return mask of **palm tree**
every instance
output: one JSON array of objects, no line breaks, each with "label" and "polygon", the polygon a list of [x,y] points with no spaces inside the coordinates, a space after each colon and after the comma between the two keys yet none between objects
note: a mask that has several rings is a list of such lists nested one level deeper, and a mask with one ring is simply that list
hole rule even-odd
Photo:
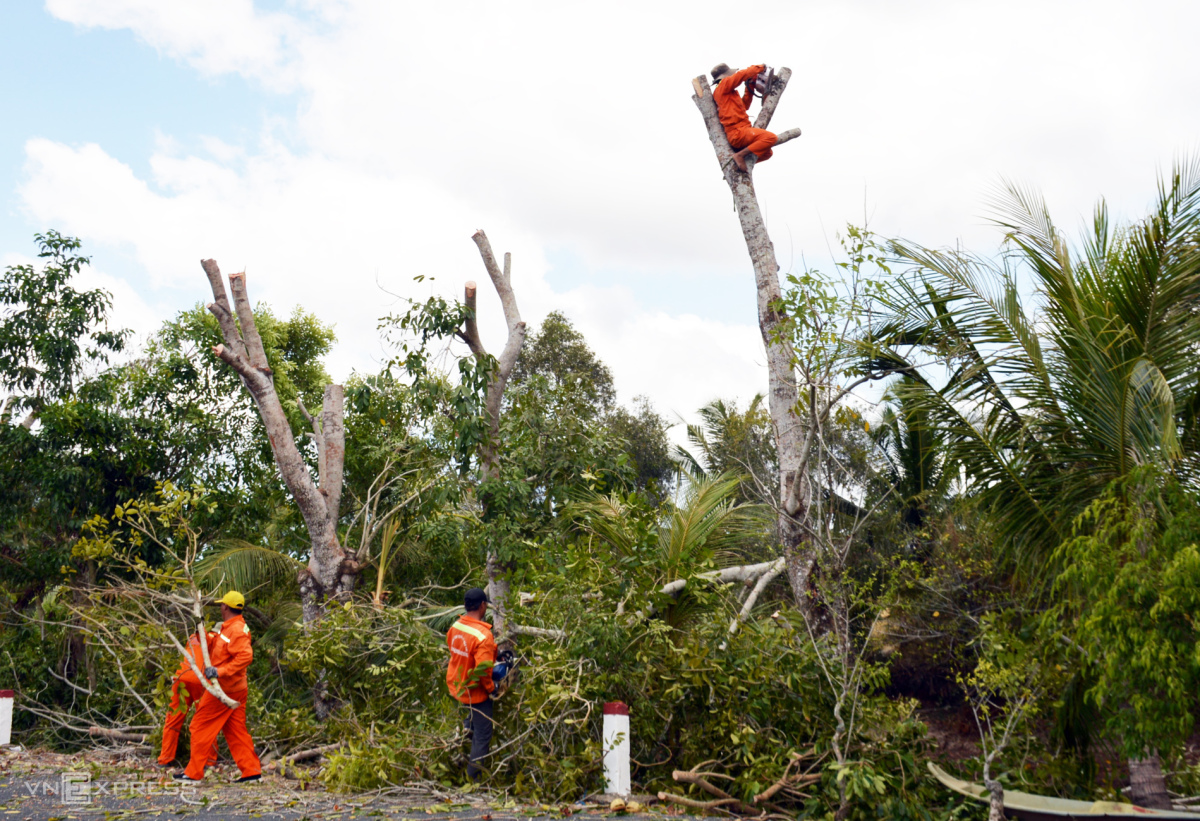
[{"label": "palm tree", "polygon": [[716,399],[699,409],[700,424],[689,424],[685,431],[692,450],[676,445],[671,456],[683,472],[695,479],[727,473],[746,475],[751,480],[738,488],[737,494],[739,501],[764,501],[755,490],[765,488],[770,496],[778,482],[774,440],[769,413],[763,406],[764,394],[754,395],[745,411],[739,411],[736,401]]},{"label": "palm tree", "polygon": [[[1157,464],[1186,480],[1196,480],[1197,413],[1200,402],[1200,161],[1180,162],[1160,185],[1153,213],[1138,223],[1115,228],[1102,201],[1081,244],[1072,248],[1051,219],[1040,196],[1008,184],[997,202],[997,224],[1006,230],[1005,251],[998,261],[957,251],[932,251],[902,242],[893,244],[898,257],[916,264],[914,271],[897,285],[883,335],[892,341],[873,366],[907,374],[892,390],[946,436],[947,458],[964,466],[968,487],[990,512],[1009,555],[1030,579],[1054,577],[1049,557],[1069,536],[1072,521],[1111,484],[1139,465]],[[1022,271],[1032,278],[1038,296],[1034,312],[1027,310],[1018,288]],[[1129,762],[1136,785],[1144,768],[1157,768],[1157,756]],[[1154,779],[1166,797],[1160,770]],[[1133,796],[1153,804],[1154,795]]]},{"label": "palm tree", "polygon": [[900,516],[905,527],[917,531],[924,525],[931,505],[947,496],[952,473],[944,457],[945,444],[939,430],[931,424],[926,411],[910,394],[892,391],[888,397],[892,400],[883,406],[879,421],[869,434],[883,458],[882,475],[901,507]]},{"label": "palm tree", "polygon": [[706,572],[711,576],[713,568],[739,565],[755,547],[761,547],[763,536],[770,528],[768,509],[763,506],[739,502],[737,492],[745,477],[731,473],[694,479],[684,491],[684,499],[664,512],[647,538],[634,521],[636,514],[619,495],[604,496],[594,493],[571,504],[570,518],[576,531],[590,536],[611,550],[617,562],[641,557],[653,578],[653,588],[673,588],[674,604],[666,611],[665,618],[675,628],[699,616],[691,590],[686,581],[690,577],[701,579]]}]

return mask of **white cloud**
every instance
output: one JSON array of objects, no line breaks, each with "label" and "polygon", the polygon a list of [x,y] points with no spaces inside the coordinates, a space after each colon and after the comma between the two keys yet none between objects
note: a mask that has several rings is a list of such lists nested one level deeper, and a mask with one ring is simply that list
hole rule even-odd
[{"label": "white cloud", "polygon": [[296,87],[295,60],[296,48],[306,35],[305,28],[292,16],[280,13],[265,13],[255,10],[252,0],[206,0],[202,3],[165,3],[158,0],[105,0],[104,4],[85,0],[46,0],[46,9],[58,18],[85,28],[129,29],[141,39],[168,57],[184,61],[210,76],[235,72],[261,82],[275,90],[290,90]]},{"label": "white cloud", "polygon": [[[232,146],[205,139],[203,122],[180,143],[206,145],[206,155],[182,154],[165,135],[143,180],[100,147],[29,140],[24,204],[41,223],[132,250],[155,287],[189,287],[205,298],[197,259],[214,255],[227,271],[249,267],[252,295],[283,308],[299,303],[338,326],[337,371],[368,367],[379,354],[375,320],[390,304],[375,282],[410,296],[429,292],[410,277],[433,274],[448,291],[483,273],[469,235],[485,226],[498,251],[514,251],[516,288],[528,320],[564,308],[614,370],[624,398],[647,392],[662,409],[687,412],[715,395],[748,395],[766,386],[755,316],[685,316],[670,300],[682,272],[694,272],[751,307],[752,276],[730,201],[690,98],[689,79],[720,60],[791,65],[794,77],[774,122],[806,132],[755,175],[784,269],[824,259],[833,232],[870,214],[875,230],[938,245],[959,239],[987,251],[996,235],[982,226],[983,198],[1002,174],[1035,183],[1068,226],[1103,192],[1125,213],[1138,214],[1151,195],[1154,170],[1200,135],[1200,108],[1184,104],[1200,79],[1200,65],[1189,57],[1200,8],[1191,3],[1013,2],[1000,6],[954,3],[766,3],[737,14],[725,1],[688,4],[397,3],[386,0],[286,3],[286,11],[261,11],[246,0],[187,3],[48,1],[51,13],[84,27],[129,28],[154,48],[209,75],[236,73],[271,90],[298,91],[301,102],[290,128],[302,147],[288,150],[265,134],[258,145]],[[557,294],[546,283],[548,249],[564,249],[586,269],[630,271],[655,286],[656,301],[596,281]],[[499,307],[485,287],[484,332],[500,344]]]}]

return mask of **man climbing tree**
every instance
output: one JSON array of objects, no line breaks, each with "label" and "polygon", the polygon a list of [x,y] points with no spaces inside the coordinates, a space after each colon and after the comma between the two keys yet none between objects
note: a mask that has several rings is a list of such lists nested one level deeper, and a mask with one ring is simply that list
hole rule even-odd
[{"label": "man climbing tree", "polygon": [[[767,355],[769,383],[768,402],[774,432],[779,473],[778,535],[786,562],[788,578],[798,605],[805,610],[810,604],[810,576],[816,560],[804,534],[812,527],[808,512],[812,494],[808,479],[813,448],[806,447],[805,436],[815,430],[811,425],[806,427],[795,413],[800,401],[795,365],[796,355],[786,333],[788,318],[779,308],[782,298],[777,259],[755,193],[751,163],[736,157],[715,92],[725,86],[732,92],[737,86],[733,78],[762,69],[758,65],[723,78],[724,65],[715,67],[713,76],[723,76],[711,94],[706,75],[692,78],[693,99],[702,116],[720,168],[731,191],[755,275],[760,329]],[[765,133],[792,72],[782,66],[765,92],[753,129],[746,125],[744,131]],[[771,137],[775,147],[800,136],[800,129],[789,129]],[[744,100],[736,100],[747,122]]]},{"label": "man climbing tree", "polygon": [[[772,148],[778,140],[777,135],[763,128],[753,127],[748,116],[748,109],[754,97],[757,79],[766,71],[766,66],[762,64],[736,71],[732,70],[725,62],[711,69],[715,86],[712,93],[718,109],[719,118],[731,146],[737,150],[732,159],[741,171],[747,171],[746,154],[754,154],[758,161],[765,161],[772,156]],[[745,83],[744,94],[739,94],[737,88]],[[764,96],[769,89],[763,87]]]}]

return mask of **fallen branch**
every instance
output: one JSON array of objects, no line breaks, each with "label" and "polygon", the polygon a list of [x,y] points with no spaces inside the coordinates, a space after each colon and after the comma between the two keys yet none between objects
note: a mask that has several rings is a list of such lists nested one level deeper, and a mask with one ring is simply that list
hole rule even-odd
[{"label": "fallen branch", "polygon": [[[728,583],[740,581],[745,582],[751,581],[774,568],[778,561],[774,561],[730,567],[698,574],[692,578],[698,581],[711,581],[721,583]],[[689,579],[678,579],[664,585],[658,592],[669,595],[675,595],[684,589]]]},{"label": "fallen branch", "polygon": [[297,752],[282,758],[268,765],[268,769],[274,769],[281,768],[294,763],[320,757],[326,753],[339,749],[345,746],[346,742],[339,742],[335,743]]},{"label": "fallen branch", "polygon": [[781,557],[774,562],[769,568],[760,575],[757,581],[736,617],[732,620],[728,631],[730,635],[736,633],[739,625],[749,617],[761,594],[770,583],[784,571],[786,565],[785,560]]},{"label": "fallen branch", "polygon": [[[758,815],[760,810],[747,804],[716,787],[699,773],[692,771],[674,770],[671,777],[677,782],[694,784],[715,797],[725,805],[731,806],[738,812],[744,814]],[[708,806],[719,806],[710,802]]]},{"label": "fallen branch", "polygon": [[[742,803],[737,799],[733,798],[723,799],[718,799],[710,801],[700,801],[660,791],[658,795],[659,800],[666,802],[679,804],[688,807],[696,809],[713,809],[737,803]],[[753,813],[757,815],[757,811],[752,810]]]},{"label": "fallen branch", "polygon": [[87,728],[87,733],[92,736],[105,738],[116,741],[132,742],[137,743],[145,743],[147,739],[147,735],[124,732],[100,727],[94,725]]},{"label": "fallen branch", "polygon": [[817,783],[821,780],[821,776],[818,772],[782,778],[773,785],[754,797],[753,802],[757,804],[768,800],[784,788],[795,788],[807,786]]},{"label": "fallen branch", "polygon": [[566,632],[559,629],[532,627],[533,626],[509,625],[509,633],[512,635],[522,635],[540,638],[547,638],[559,641],[564,641],[567,637]]}]

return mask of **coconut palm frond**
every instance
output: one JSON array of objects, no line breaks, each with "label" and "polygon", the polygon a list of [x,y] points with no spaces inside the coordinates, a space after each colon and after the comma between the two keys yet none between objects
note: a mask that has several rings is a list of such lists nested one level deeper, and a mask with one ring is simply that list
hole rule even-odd
[{"label": "coconut palm frond", "polygon": [[287,601],[279,604],[275,607],[271,614],[273,618],[270,624],[256,640],[277,644],[282,642],[290,631],[302,621],[303,616],[300,602]]},{"label": "coconut palm frond", "polygon": [[419,611],[418,620],[426,626],[439,633],[446,633],[464,612],[464,608],[460,605],[451,607],[437,607]]},{"label": "coconut palm frond", "polygon": [[766,527],[765,511],[761,506],[736,503],[735,495],[745,477],[735,474],[725,473],[718,476],[698,480],[689,487],[683,504],[671,511],[659,529],[658,546],[660,561],[670,580],[682,577],[692,568],[704,562],[734,556],[738,549],[761,535]]},{"label": "coconut palm frond", "polygon": [[207,587],[219,587],[247,592],[255,589],[294,582],[302,564],[292,557],[270,548],[256,545],[238,539],[228,539],[214,544],[212,550],[196,563],[194,569],[197,582]]},{"label": "coconut palm frond", "polygon": [[614,550],[621,558],[633,555],[637,548],[636,538],[628,526],[628,508],[617,495],[606,496],[593,492],[588,492],[580,498],[571,502],[564,513],[564,519],[568,522],[571,529],[591,535]]},{"label": "coconut palm frond", "polygon": [[[1102,202],[1077,250],[1072,250],[1037,193],[1008,183],[995,202],[995,223],[1006,231],[1006,253],[1000,261],[894,243],[894,251],[914,268],[893,287],[880,328],[887,330],[893,369],[911,377],[898,381],[892,392],[945,439],[945,460],[963,465],[971,481],[969,488],[994,513],[1002,540],[1020,553],[1047,560],[1073,520],[1111,481],[1150,461],[1184,472],[1200,473],[1188,445],[1200,442],[1200,222],[1200,157],[1179,163],[1160,183],[1158,201],[1148,217],[1134,224],[1114,228]],[[1023,304],[1016,285],[1018,268],[1031,273],[1040,300],[1035,313]],[[898,464],[897,429],[880,439],[891,464]],[[946,378],[918,377],[932,363],[948,366]]]}]

